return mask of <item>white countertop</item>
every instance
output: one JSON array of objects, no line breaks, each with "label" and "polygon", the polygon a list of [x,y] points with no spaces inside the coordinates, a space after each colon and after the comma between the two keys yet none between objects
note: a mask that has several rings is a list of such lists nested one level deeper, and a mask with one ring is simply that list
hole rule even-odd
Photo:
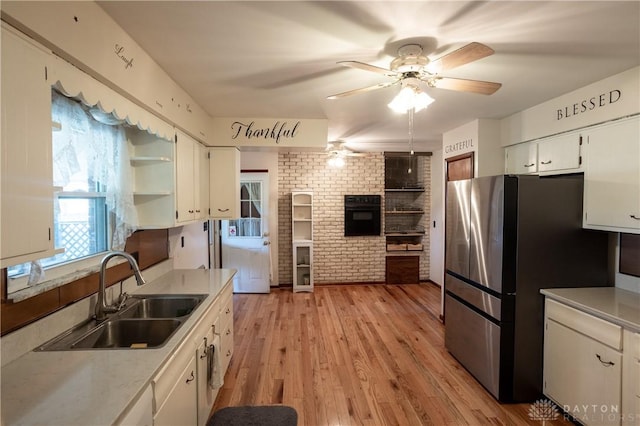
[{"label": "white countertop", "polygon": [[542,289],[540,292],[545,296],[573,307],[636,332],[640,332],[640,294],[614,287],[599,287],[595,288],[574,288]]},{"label": "white countertop", "polygon": [[174,270],[143,286],[134,294],[209,294],[164,346],[156,349],[124,350],[86,350],[39,352],[30,352],[1,368],[1,422],[3,426],[18,425],[65,425],[112,425],[146,388],[155,374],[170,357],[209,306],[213,303],[226,284],[230,284],[235,271],[222,269],[210,270],[199,269],[195,270]]}]

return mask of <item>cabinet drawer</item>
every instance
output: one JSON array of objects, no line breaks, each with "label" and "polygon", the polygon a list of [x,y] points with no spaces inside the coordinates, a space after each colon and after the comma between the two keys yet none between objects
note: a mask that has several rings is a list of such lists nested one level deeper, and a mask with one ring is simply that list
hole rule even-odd
[{"label": "cabinet drawer", "polygon": [[222,371],[226,372],[226,370],[230,362],[231,358],[233,354],[233,344],[234,340],[232,322],[231,326],[223,330],[220,335],[221,337],[221,357]]},{"label": "cabinet drawer", "polygon": [[233,323],[233,302],[231,290],[231,287],[229,287],[229,295],[223,294],[222,299],[219,317],[220,319],[220,324],[223,328],[229,323]]},{"label": "cabinet drawer", "polygon": [[618,350],[622,350],[622,328],[619,326],[591,315],[552,300],[546,298],[545,303],[545,308],[547,317],[587,336],[613,348]]}]

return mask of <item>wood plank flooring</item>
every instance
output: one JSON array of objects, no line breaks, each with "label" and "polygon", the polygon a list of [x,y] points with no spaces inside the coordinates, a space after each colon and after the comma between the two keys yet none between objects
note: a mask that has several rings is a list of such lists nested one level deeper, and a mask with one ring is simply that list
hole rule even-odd
[{"label": "wood plank flooring", "polygon": [[[350,285],[316,286],[314,293],[292,293],[291,289],[276,289],[265,295],[234,294],[234,354],[222,388],[215,403],[214,410],[228,406],[285,404],[294,407],[298,413],[298,426],[355,425],[498,425],[542,424],[528,418],[530,404],[499,404],[444,348],[444,327],[439,320],[440,288],[432,284],[399,285]],[[545,425],[567,425],[572,424],[561,418],[555,421],[546,421]]]}]

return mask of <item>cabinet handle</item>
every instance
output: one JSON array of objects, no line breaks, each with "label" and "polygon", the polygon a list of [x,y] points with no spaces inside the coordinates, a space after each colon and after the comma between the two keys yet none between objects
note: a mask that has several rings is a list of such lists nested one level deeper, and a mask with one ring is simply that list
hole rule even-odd
[{"label": "cabinet handle", "polygon": [[231,351],[229,350],[228,349],[226,355],[227,357],[231,356]]},{"label": "cabinet handle", "polygon": [[543,165],[547,165],[552,163],[552,160],[548,160],[550,161],[541,161],[540,163]]},{"label": "cabinet handle", "polygon": [[188,210],[189,213],[194,213],[194,211],[192,210]]},{"label": "cabinet handle", "polygon": [[229,335],[231,333],[230,329],[227,329],[226,333],[225,334],[225,335]]},{"label": "cabinet handle", "polygon": [[196,213],[200,213],[201,211],[198,209],[195,210]]},{"label": "cabinet handle", "polygon": [[228,307],[225,311],[225,314],[229,314],[230,313],[230,309]]},{"label": "cabinet handle", "polygon": [[218,208],[217,210],[220,212],[228,212],[229,210],[229,208],[222,209]]},{"label": "cabinet handle", "polygon": [[637,216],[633,214],[632,215],[631,213],[630,218],[637,220],[640,220],[640,217]]},{"label": "cabinet handle", "polygon": [[189,378],[186,379],[186,382],[187,384],[193,381],[194,379],[195,381],[195,378],[193,370],[192,370]]},{"label": "cabinet handle", "polygon": [[599,354],[596,354],[597,359],[605,366],[608,367],[613,366],[616,364],[610,361],[603,361],[603,360]]},{"label": "cabinet handle", "polygon": [[532,164],[525,164],[524,167],[529,168],[535,166],[535,163],[530,163]]}]

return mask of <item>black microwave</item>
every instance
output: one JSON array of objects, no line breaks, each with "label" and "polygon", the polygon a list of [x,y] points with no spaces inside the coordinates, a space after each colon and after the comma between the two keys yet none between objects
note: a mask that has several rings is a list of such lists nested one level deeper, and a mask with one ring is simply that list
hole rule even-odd
[{"label": "black microwave", "polygon": [[345,213],[344,220],[344,236],[379,236],[381,233],[381,195],[344,195],[344,209]]}]

